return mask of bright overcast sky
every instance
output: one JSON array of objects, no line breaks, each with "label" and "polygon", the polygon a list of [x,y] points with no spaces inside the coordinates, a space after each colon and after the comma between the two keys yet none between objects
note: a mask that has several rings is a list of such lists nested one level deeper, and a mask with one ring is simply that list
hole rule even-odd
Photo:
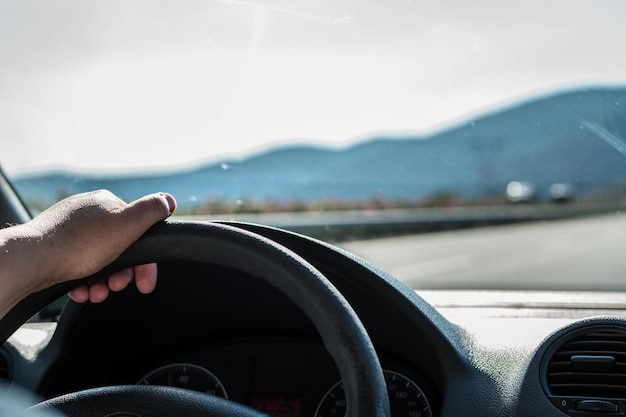
[{"label": "bright overcast sky", "polygon": [[91,1],[0,0],[0,162],[9,173],[54,166],[84,170],[149,169],[174,166],[256,151],[266,145],[296,140],[342,145],[376,132],[420,132],[434,129],[486,108],[521,97],[579,84],[626,82],[626,54],[622,53],[626,30],[626,1],[527,0],[519,1],[320,0],[248,1],[241,0],[145,1],[123,0]]}]

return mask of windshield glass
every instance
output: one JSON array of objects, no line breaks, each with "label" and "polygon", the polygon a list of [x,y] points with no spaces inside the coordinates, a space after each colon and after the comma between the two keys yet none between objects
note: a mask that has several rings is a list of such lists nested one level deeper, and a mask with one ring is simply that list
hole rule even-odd
[{"label": "windshield glass", "polygon": [[34,215],[69,194],[106,187],[127,201],[156,190],[171,192],[179,202],[178,216],[197,219],[237,219],[283,227],[334,242],[372,261],[415,288],[622,289],[621,215],[626,203],[626,56],[621,51],[621,40],[626,39],[626,4],[620,1],[372,1],[107,1],[45,2],[0,0],[0,86],[1,165]]}]

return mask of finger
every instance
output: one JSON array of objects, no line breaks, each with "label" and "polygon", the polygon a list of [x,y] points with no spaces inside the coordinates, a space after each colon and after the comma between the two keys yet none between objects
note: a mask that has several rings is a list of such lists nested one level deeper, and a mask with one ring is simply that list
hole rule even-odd
[{"label": "finger", "polygon": [[122,290],[127,287],[132,280],[134,274],[132,268],[126,268],[126,269],[116,272],[109,276],[108,281],[108,286],[111,291],[117,292]]},{"label": "finger", "polygon": [[147,223],[152,224],[165,219],[171,215],[176,210],[176,200],[170,194],[164,193],[155,193],[143,197],[128,204],[123,210],[124,214],[127,216],[127,220],[133,220],[137,223],[142,224]]},{"label": "finger", "polygon": [[150,263],[152,264],[140,265],[135,267],[135,283],[137,288],[141,293],[146,294],[150,293],[155,290],[157,279],[157,263]]},{"label": "finger", "polygon": [[84,303],[88,301],[89,299],[89,290],[87,286],[88,285],[81,285],[68,292],[68,296],[74,301],[78,303]]},{"label": "finger", "polygon": [[108,297],[109,293],[109,289],[108,284],[106,279],[99,279],[89,284],[89,300],[93,303],[99,303],[104,301]]}]

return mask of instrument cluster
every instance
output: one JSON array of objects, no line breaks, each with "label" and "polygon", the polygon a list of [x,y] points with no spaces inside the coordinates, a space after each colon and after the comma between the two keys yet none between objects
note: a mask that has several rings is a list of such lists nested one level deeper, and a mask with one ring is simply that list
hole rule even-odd
[{"label": "instrument cluster", "polygon": [[[332,362],[322,347],[307,345],[280,345],[277,350],[271,349],[277,346],[241,347],[230,350],[222,348],[181,356],[175,361],[159,366],[148,372],[138,380],[137,384],[174,386],[199,391],[240,402],[274,417],[343,417],[346,413],[346,403],[344,389]],[[433,392],[427,380],[414,371],[386,367],[383,360],[384,374],[389,394],[392,417],[435,417]],[[251,372],[238,373],[242,367],[251,367]],[[219,355],[229,352],[226,357]]]}]

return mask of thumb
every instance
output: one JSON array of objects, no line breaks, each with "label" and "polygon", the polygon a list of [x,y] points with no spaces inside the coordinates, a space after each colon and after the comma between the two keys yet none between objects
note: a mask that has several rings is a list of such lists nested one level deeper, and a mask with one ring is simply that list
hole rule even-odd
[{"label": "thumb", "polygon": [[175,211],[177,204],[173,196],[167,193],[155,193],[143,197],[128,204],[121,210],[127,222],[135,227],[146,230],[154,224],[167,218]]}]

